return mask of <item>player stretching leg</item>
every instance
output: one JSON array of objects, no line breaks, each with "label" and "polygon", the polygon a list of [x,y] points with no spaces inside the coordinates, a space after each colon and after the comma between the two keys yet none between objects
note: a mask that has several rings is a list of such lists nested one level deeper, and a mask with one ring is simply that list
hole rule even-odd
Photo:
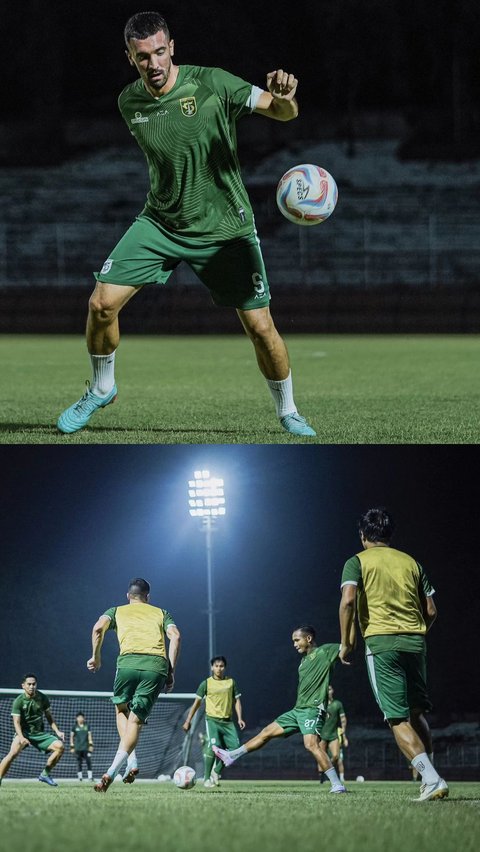
[{"label": "player stretching leg", "polygon": [[[120,647],[113,690],[113,698],[120,741],[119,747],[111,765],[93,789],[97,792],[106,792],[119,771],[135,750],[142,726],[146,721],[160,692],[172,690],[174,682],[174,671],[180,648],[180,634],[170,614],[165,610],[149,604],[150,585],[143,578],[135,578],[130,581],[127,596],[129,603],[124,606],[110,608],[96,622],[92,631],[92,656],[87,662],[87,668],[94,673],[101,667],[101,650],[106,630],[115,629]],[[123,781],[130,784],[137,774],[135,765],[129,761]],[[168,659],[165,637],[169,638]]]},{"label": "player stretching leg", "polygon": [[422,567],[409,555],[391,547],[390,542],[394,529],[393,519],[384,508],[375,508],[367,511],[359,520],[359,530],[363,551],[350,558],[345,564],[342,576],[342,595],[339,613],[341,636],[340,661],[349,666],[348,657],[353,649],[350,637],[357,607],[361,631],[365,640],[367,669],[373,693],[402,753],[423,778],[420,794],[416,802],[447,798],[449,791],[447,783],[439,775],[432,763],[432,747],[429,727],[424,715],[431,707],[426,685],[426,635],[436,618],[437,612],[433,597],[434,591]]},{"label": "player stretching leg", "polygon": [[267,74],[267,92],[221,69],[173,64],[174,44],[163,16],[151,11],[134,15],[124,28],[128,62],[138,70],[139,79],[125,88],[118,99],[121,115],[147,157],[151,186],[146,205],[95,276],[98,282],[90,299],[86,338],[94,375],[82,398],[63,412],[57,422],[59,430],[69,434],[85,427],[94,413],[115,401],[117,390],[114,377],[115,353],[119,343],[119,312],[144,284],[164,284],[181,261],[186,261],[209,290],[215,304],[235,308],[246,333],[254,347],[257,362],[272,395],[277,416],[285,431],[297,436],[316,436],[314,431],[297,411],[294,400],[290,364],[286,346],[275,326],[269,310],[270,292],[251,205],[241,177],[235,141],[235,123],[239,118],[253,112],[281,121],[290,121],[299,114],[295,96],[298,80],[281,69]]},{"label": "player stretching leg", "polygon": [[315,630],[312,626],[298,627],[291,636],[296,651],[304,656],[299,667],[299,682],[296,703],[294,708],[278,717],[257,735],[238,748],[231,751],[212,746],[214,752],[227,767],[244,755],[261,748],[275,737],[286,737],[299,732],[303,734],[304,746],[316,760],[319,773],[325,772],[331,784],[330,793],[345,793],[346,789],[340,781],[331,761],[319,743],[326,714],[325,710],[327,702],[330,673],[339,655],[339,643],[317,646],[315,639]]},{"label": "player stretching leg", "polygon": [[[58,786],[57,782],[51,777],[51,771],[63,755],[65,734],[59,730],[53,718],[50,706],[50,702],[46,695],[37,690],[37,680],[34,674],[29,673],[24,676],[22,683],[23,694],[16,697],[12,706],[12,716],[15,732],[9,753],[3,759],[0,764],[0,783],[13,762],[26,747],[32,745],[39,751],[45,753],[51,752],[47,760],[46,766],[40,775],[38,780],[54,787]],[[55,735],[44,732],[44,715]]]}]

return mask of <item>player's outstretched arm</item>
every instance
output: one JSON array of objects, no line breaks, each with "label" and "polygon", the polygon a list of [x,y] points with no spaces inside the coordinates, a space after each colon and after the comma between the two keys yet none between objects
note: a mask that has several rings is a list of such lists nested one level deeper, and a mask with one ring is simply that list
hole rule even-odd
[{"label": "player's outstretched arm", "polygon": [[298,105],[295,97],[298,81],[295,77],[282,69],[267,73],[267,91],[261,94],[254,111],[276,120],[284,121],[288,121],[297,117],[298,113]]},{"label": "player's outstretched arm", "polygon": [[357,589],[356,585],[350,584],[345,584],[342,589],[342,596],[339,609],[339,616],[341,636],[341,647],[339,655],[340,661],[346,665],[351,665],[347,658],[350,655],[354,648],[355,625],[354,624],[356,603],[356,593]]},{"label": "player's outstretched arm", "polygon": [[186,718],[184,723],[183,723],[182,727],[185,732],[188,732],[191,726],[191,723],[194,716],[202,703],[202,699],[197,697],[194,701],[189,710]]},{"label": "player's outstretched arm", "polygon": [[180,652],[181,640],[180,630],[174,625],[172,624],[167,627],[166,634],[169,640],[168,658],[169,662],[169,672],[166,684],[165,691],[169,692],[173,689],[174,683],[174,676],[175,668],[178,658]]},{"label": "player's outstretched arm", "polygon": [[54,719],[50,709],[45,709],[45,716],[52,729],[56,735],[61,741],[65,741],[65,733],[62,731],[60,731]]},{"label": "player's outstretched arm", "polygon": [[93,672],[98,671],[101,666],[101,650],[105,634],[109,626],[111,618],[103,614],[97,621],[93,627],[92,632],[92,657],[87,662],[87,668]]}]

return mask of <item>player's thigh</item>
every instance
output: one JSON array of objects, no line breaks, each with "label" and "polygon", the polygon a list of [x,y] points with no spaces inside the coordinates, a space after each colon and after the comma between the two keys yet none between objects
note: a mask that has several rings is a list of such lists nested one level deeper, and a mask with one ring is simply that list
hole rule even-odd
[{"label": "player's thigh", "polygon": [[125,233],[105,261],[100,271],[93,272],[97,281],[115,286],[123,286],[136,288],[148,284],[164,284],[180,261],[176,244],[159,225],[147,217],[140,215]]},{"label": "player's thigh", "polygon": [[223,746],[228,749],[231,750],[238,748],[240,745],[238,734],[235,726],[233,722],[228,724],[228,722],[223,724],[219,732],[221,736]]},{"label": "player's thigh", "polygon": [[340,746],[339,741],[340,740],[336,739],[329,742],[328,746],[332,759],[336,761],[338,760],[340,751]]},{"label": "player's thigh", "polygon": [[367,654],[366,658],[368,674],[373,693],[380,708],[384,715],[385,719],[409,719],[409,711],[407,681],[406,673],[401,663],[401,653],[396,651],[388,651],[377,654]]},{"label": "player's thigh", "polygon": [[429,698],[427,687],[427,666],[425,653],[417,653],[403,652],[402,655],[404,669],[406,673],[407,685],[408,703],[410,709],[419,709],[423,711],[427,711],[432,709],[432,704]]},{"label": "player's thigh", "polygon": [[97,281],[89,300],[89,308],[91,312],[98,314],[103,312],[114,313],[118,313],[123,307],[138,291],[141,287],[135,287],[131,286],[110,284]]},{"label": "player's thigh", "polygon": [[130,703],[133,698],[138,683],[139,675],[138,670],[126,667],[117,668],[113,688],[113,695],[112,700],[115,706],[117,715],[123,713],[125,709]]},{"label": "player's thigh", "polygon": [[257,237],[254,234],[216,246],[199,248],[188,257],[188,263],[209,290],[213,300],[217,305],[232,307],[245,311],[268,306],[270,299],[269,287],[264,263]]},{"label": "player's thigh", "polygon": [[141,671],[130,706],[131,710],[131,714],[134,714],[140,722],[145,723],[153,707],[158,696],[166,684],[167,672]]},{"label": "player's thigh", "polygon": [[26,748],[27,748],[30,743],[29,742],[22,744],[18,735],[15,735],[12,741],[8,755],[10,757],[16,757]]}]

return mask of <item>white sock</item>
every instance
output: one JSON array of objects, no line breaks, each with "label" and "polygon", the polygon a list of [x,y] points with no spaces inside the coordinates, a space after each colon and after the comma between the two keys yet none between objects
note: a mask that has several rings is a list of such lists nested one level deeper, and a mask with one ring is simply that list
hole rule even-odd
[{"label": "white sock", "polygon": [[267,383],[274,401],[277,416],[281,418],[289,414],[296,413],[297,411],[293,398],[293,387],[291,371],[286,379],[277,381],[266,379]]},{"label": "white sock", "polygon": [[229,754],[232,759],[235,760],[247,753],[247,748],[246,750],[245,746],[240,746],[239,748],[229,751]]},{"label": "white sock", "polygon": [[332,786],[339,786],[342,784],[341,783],[335,768],[332,765],[332,768],[325,771],[325,774],[329,780]]},{"label": "white sock", "polygon": [[128,757],[128,752],[120,748],[119,748],[112,763],[111,767],[107,770],[106,774],[110,776],[113,780],[117,774],[119,770]]},{"label": "white sock", "polygon": [[93,777],[91,769],[87,771],[87,776],[88,780],[92,780]]},{"label": "white sock", "polygon": [[411,762],[412,766],[420,773],[423,782],[429,785],[437,782],[440,777],[429,759],[426,753],[420,753],[413,758]]},{"label": "white sock", "polygon": [[109,355],[90,355],[91,362],[93,371],[91,388],[92,392],[101,397],[107,395],[113,388],[115,381],[114,377],[115,357],[115,351]]},{"label": "white sock", "polygon": [[81,781],[82,779],[82,772],[78,772],[77,775],[79,780]]},{"label": "white sock", "polygon": [[130,770],[134,769],[138,769],[138,761],[137,761],[135,749],[131,752],[131,753],[128,759],[126,770],[127,774]]},{"label": "white sock", "polygon": [[340,773],[339,778],[340,778],[340,782],[343,784],[345,780],[344,777],[344,773]]}]

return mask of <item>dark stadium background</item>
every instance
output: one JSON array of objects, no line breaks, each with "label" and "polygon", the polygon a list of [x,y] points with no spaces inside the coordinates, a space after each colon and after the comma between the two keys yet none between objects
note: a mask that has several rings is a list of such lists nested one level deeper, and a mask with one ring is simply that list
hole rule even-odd
[{"label": "dark stadium background", "polygon": [[[283,332],[355,331],[476,331],[480,317],[477,290],[479,262],[478,201],[480,141],[479,15],[476,0],[425,0],[421,2],[342,0],[299,1],[287,9],[273,2],[167,2],[156,7],[166,16],[176,41],[176,62],[219,65],[263,87],[267,71],[283,65],[298,75],[301,118],[286,125],[251,116],[238,123],[239,150],[255,212],[273,292],[276,321]],[[92,272],[143,205],[146,186],[145,160],[117,112],[117,93],[135,77],[123,54],[122,30],[127,17],[145,7],[127,0],[44,3],[28,0],[3,10],[6,39],[0,146],[0,182],[5,198],[0,225],[5,250],[0,275],[0,332],[83,332],[86,301],[92,285]],[[122,316],[123,332],[196,332],[199,312],[210,332],[241,332],[232,311],[213,308],[208,294],[182,268],[173,287],[144,291]],[[331,221],[321,228],[299,229],[284,223],[274,204],[274,189],[283,170],[306,157],[313,143],[334,145],[327,164],[340,181],[340,204]],[[369,145],[393,142],[393,159],[399,164],[417,164],[422,173],[391,185],[380,177],[384,162],[379,156],[378,185],[373,185],[362,154],[365,140]],[[269,158],[283,150],[286,158],[270,165]],[[334,151],[348,159],[340,165]],[[322,147],[314,157],[327,157]]]}]

